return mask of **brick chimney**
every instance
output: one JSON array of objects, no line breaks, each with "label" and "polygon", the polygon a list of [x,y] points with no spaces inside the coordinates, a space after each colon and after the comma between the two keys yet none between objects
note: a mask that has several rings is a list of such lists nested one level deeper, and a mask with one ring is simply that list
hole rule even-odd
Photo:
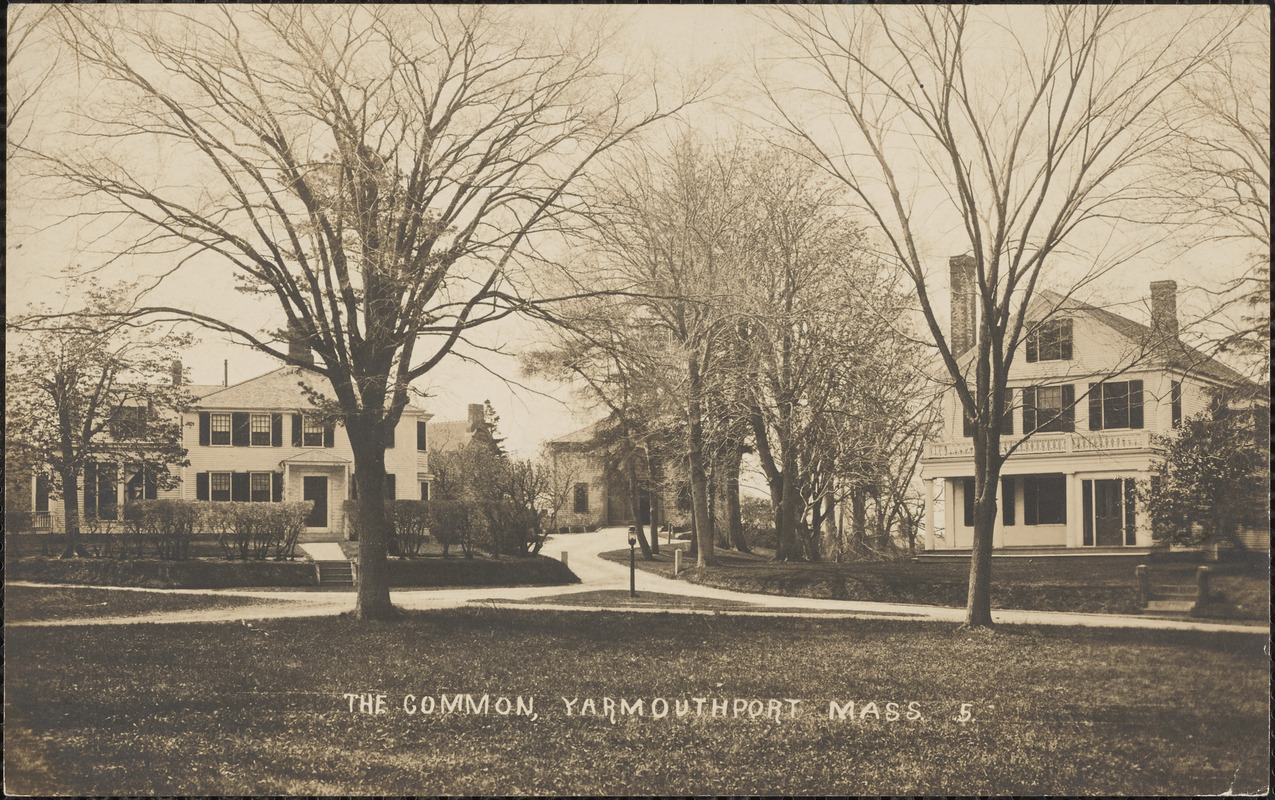
[{"label": "brick chimney", "polygon": [[314,365],[314,358],[311,349],[305,340],[305,336],[299,326],[290,322],[288,328],[289,356],[310,365]]},{"label": "brick chimney", "polygon": [[976,276],[976,261],[970,254],[950,257],[951,326],[949,342],[953,355],[958,357],[974,347],[976,340],[976,324],[977,294],[975,290]]},{"label": "brick chimney", "polygon": [[173,387],[180,387],[183,383],[183,367],[182,362],[178,359],[174,359],[170,366],[171,379]]},{"label": "brick chimney", "polygon": [[1177,283],[1172,280],[1150,282],[1151,302],[1151,326],[1156,339],[1177,340],[1179,333],[1176,299]]},{"label": "brick chimney", "polygon": [[481,404],[468,404],[468,418],[471,431],[478,431],[482,429],[486,420],[485,407]]}]

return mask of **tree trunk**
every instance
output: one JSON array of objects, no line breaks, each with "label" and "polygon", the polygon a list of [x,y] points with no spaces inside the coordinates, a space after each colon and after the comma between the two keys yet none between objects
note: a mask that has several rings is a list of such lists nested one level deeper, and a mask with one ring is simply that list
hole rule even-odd
[{"label": "tree trunk", "polygon": [[65,520],[64,527],[66,542],[61,558],[67,559],[85,555],[80,538],[79,490],[77,470],[69,469],[60,472],[63,489],[63,511]]},{"label": "tree trunk", "polygon": [[359,495],[360,529],[356,593],[355,618],[380,620],[392,618],[394,611],[390,598],[387,554],[391,531],[391,524],[385,502],[385,470],[384,445],[378,424],[352,424],[347,421],[354,457],[357,486]]},{"label": "tree trunk", "polygon": [[779,501],[775,510],[777,544],[776,559],[782,561],[799,561],[805,559],[804,548],[798,538],[797,528],[799,513],[799,494],[797,490],[795,475],[796,469],[795,458],[785,452],[782,458],[783,468],[779,477]]},{"label": "tree trunk", "polygon": [[993,627],[990,600],[993,537],[997,508],[996,490],[1000,477],[999,437],[996,431],[975,430],[975,493],[974,516],[975,525],[971,558],[966,623],[968,627]]},{"label": "tree trunk", "polygon": [[862,486],[854,485],[851,490],[851,538],[852,546],[857,556],[862,556],[865,547],[866,527],[866,493]]},{"label": "tree trunk", "polygon": [[659,535],[660,515],[659,499],[660,493],[659,488],[659,469],[658,460],[648,453],[647,460],[647,472],[648,478],[647,491],[651,537],[651,548],[653,554],[659,554]]},{"label": "tree trunk", "polygon": [[709,518],[707,497],[708,485],[703,452],[702,406],[699,395],[701,385],[698,359],[692,358],[689,363],[691,400],[688,419],[689,461],[693,514],[695,522],[695,537],[698,545],[697,566],[707,566],[715,564],[713,532]]},{"label": "tree trunk", "polygon": [[725,467],[725,498],[727,521],[730,542],[733,548],[739,552],[746,553],[751,552],[743,533],[739,480],[742,452],[737,448],[733,448],[728,455]]}]

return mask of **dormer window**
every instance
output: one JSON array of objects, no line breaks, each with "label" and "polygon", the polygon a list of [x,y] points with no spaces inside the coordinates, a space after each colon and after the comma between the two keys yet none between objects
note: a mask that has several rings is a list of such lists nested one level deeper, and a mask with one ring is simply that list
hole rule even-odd
[{"label": "dormer window", "polygon": [[1059,360],[1071,360],[1073,356],[1073,327],[1071,319],[1051,319],[1041,323],[1028,333],[1026,344],[1026,360],[1030,362]]}]

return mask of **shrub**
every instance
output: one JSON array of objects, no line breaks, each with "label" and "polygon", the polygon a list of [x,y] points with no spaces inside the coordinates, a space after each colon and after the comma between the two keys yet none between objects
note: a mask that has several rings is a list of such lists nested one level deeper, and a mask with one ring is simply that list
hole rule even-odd
[{"label": "shrub", "polygon": [[475,504],[467,501],[435,500],[421,502],[425,509],[429,529],[434,539],[443,547],[443,558],[448,557],[449,548],[454,545],[459,545],[465,558],[473,558],[474,541],[485,532],[484,519]]},{"label": "shrub", "polygon": [[393,534],[390,544],[390,555],[412,558],[419,555],[420,549],[426,538],[430,534],[428,506],[427,501],[409,500],[395,500],[388,509],[393,527]]},{"label": "shrub", "polygon": [[296,543],[305,525],[304,521],[312,506],[312,501],[271,503],[233,502],[200,503],[203,523],[210,532],[216,533],[225,557],[232,558],[264,560],[273,552],[277,561],[293,558]]},{"label": "shrub", "polygon": [[185,559],[189,557],[190,542],[202,519],[202,511],[197,504],[191,501],[165,499],[134,501],[125,505],[123,514],[125,536],[133,546],[138,556],[142,556],[144,542],[148,540],[153,543],[158,556],[163,559]]},{"label": "shrub", "polygon": [[5,509],[5,530],[10,533],[24,533],[32,531],[34,527],[34,513],[29,511],[20,511]]}]

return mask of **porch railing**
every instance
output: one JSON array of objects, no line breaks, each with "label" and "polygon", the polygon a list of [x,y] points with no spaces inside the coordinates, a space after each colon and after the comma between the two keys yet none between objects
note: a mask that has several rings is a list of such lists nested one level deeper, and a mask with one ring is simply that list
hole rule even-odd
[{"label": "porch railing", "polygon": [[[1060,454],[1144,450],[1152,450],[1151,431],[1143,430],[1134,431],[1073,433],[1061,435],[1038,435],[1024,441],[1015,450],[1014,455]],[[925,459],[953,458],[972,458],[974,454],[973,440],[965,440],[927,443],[925,447]],[[1000,452],[1007,453],[1016,442],[1002,439]]]}]

